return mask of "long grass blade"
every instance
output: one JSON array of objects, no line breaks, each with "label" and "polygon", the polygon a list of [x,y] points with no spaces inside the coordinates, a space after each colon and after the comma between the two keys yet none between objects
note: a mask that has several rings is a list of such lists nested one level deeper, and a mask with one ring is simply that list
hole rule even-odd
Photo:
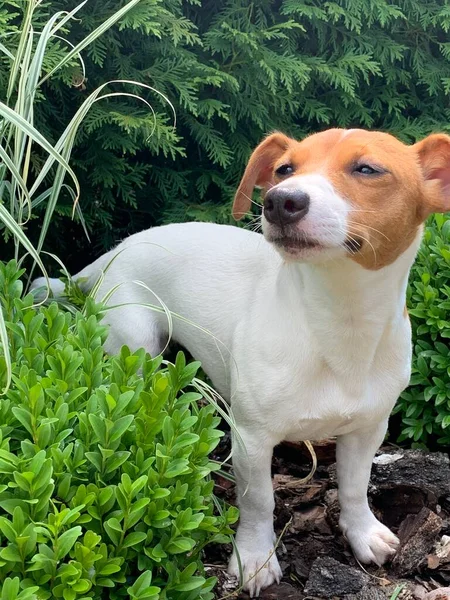
[{"label": "long grass blade", "polygon": [[5,386],[0,394],[5,394],[8,390],[10,386],[12,379],[12,368],[10,351],[9,346],[9,340],[7,332],[6,327],[3,311],[0,306],[0,341],[3,351],[3,355],[5,363],[6,373],[5,372],[6,378]]},{"label": "long grass blade", "polygon": [[73,9],[70,11],[61,11],[60,14],[65,14],[65,15],[58,24],[54,28],[51,32],[52,36],[53,35],[66,24],[69,20],[73,18],[76,13],[86,4],[88,0],[85,0],[79,4]]},{"label": "long grass blade", "polygon": [[[92,92],[89,97],[85,100],[72,119],[54,146],[55,150],[68,164],[78,129],[87,113],[95,102],[107,98],[121,96],[127,96],[139,100],[149,107],[154,117],[154,127],[156,118],[153,108],[149,102],[137,95],[126,92],[113,92],[105,94],[100,93],[111,83],[129,84],[138,86],[156,93],[163,97],[172,109],[175,116],[175,109],[173,105],[167,97],[151,86],[134,81],[122,80],[116,80],[104,84]],[[60,164],[55,175],[54,184],[47,204],[37,248],[39,252],[43,246],[59,196],[65,177],[65,172]],[[41,184],[48,173],[54,162],[53,156],[49,156],[43,166],[30,191],[31,196]],[[78,197],[76,197],[74,203],[74,212],[77,208],[77,203]]]},{"label": "long grass blade", "polygon": [[0,44],[0,52],[3,52],[9,58],[14,61],[15,57],[15,55],[11,53],[9,49],[1,43]]},{"label": "long grass blade", "polygon": [[18,224],[8,211],[4,205],[0,203],[0,221],[2,221],[9,230],[18,240],[38,264],[44,276],[47,278],[46,270],[39,255],[31,242]]},{"label": "long grass blade", "polygon": [[141,1],[139,0],[129,0],[131,1],[115,13],[92,32],[71,50],[45,77],[40,80],[39,85],[40,85],[54,74],[58,70],[86,47],[111,27],[118,21],[133,7]]},{"label": "long grass blade", "polygon": [[0,146],[0,157],[13,176],[29,204],[30,209],[31,211],[31,200],[26,184],[16,166],[12,159],[9,156],[2,146]]},{"label": "long grass blade", "polygon": [[39,38],[34,53],[27,76],[24,94],[25,103],[23,116],[28,120],[30,120],[30,113],[33,109],[36,88],[40,76],[45,55],[47,44],[52,36],[52,30],[54,23],[64,14],[61,12],[56,12],[47,22],[43,29],[39,34]]},{"label": "long grass blade", "polygon": [[[25,96],[24,92],[25,90],[27,75],[31,58],[33,39],[33,27],[30,25],[27,45],[25,46],[21,65],[21,72],[18,85],[16,106],[14,111],[22,116],[24,114]],[[9,132],[9,137],[13,136],[14,144],[14,155],[13,159],[17,167],[22,169],[22,179],[26,182],[28,170],[27,159],[29,159],[29,153],[25,151],[26,144],[28,139],[21,128],[19,128],[13,124]],[[19,223],[22,219],[23,205],[21,199],[16,200],[16,191],[17,181],[12,177],[11,184],[10,209],[11,214],[15,215]],[[19,250],[19,246],[16,238],[15,241],[15,257],[17,261]]]},{"label": "long grass blade", "polygon": [[30,0],[26,5],[26,10],[24,19],[21,25],[21,34],[18,46],[11,69],[8,84],[6,96],[7,102],[9,102],[11,98],[16,85],[17,78],[19,75],[22,65],[23,54],[25,52],[31,26],[33,13],[36,6],[35,0]]},{"label": "long grass blade", "polygon": [[[60,153],[65,160],[69,162],[78,129],[93,103],[104,98],[118,96],[128,96],[140,100],[148,106],[156,119],[155,113],[149,102],[135,94],[131,94],[126,92],[120,92],[107,94],[97,97],[100,92],[108,84],[104,84],[90,95],[85,101],[72,119],[69,125],[63,133],[55,145],[55,150]],[[54,211],[60,195],[60,191],[64,181],[65,175],[64,169],[59,164],[54,180],[54,184],[47,204],[37,248],[39,252],[42,248],[53,216]],[[55,161],[49,156],[46,162],[41,169],[39,175],[34,183],[30,193],[33,194],[42,181]],[[76,197],[74,198],[73,211],[78,210],[78,214],[81,214]],[[85,232],[87,233],[86,227],[84,226]]]},{"label": "long grass blade", "polygon": [[[36,208],[38,206],[43,202],[50,196],[52,187],[51,189],[51,187],[46,190],[37,196],[31,201],[31,205],[32,209]],[[71,187],[66,184],[63,184],[62,188],[66,188],[72,199],[74,201],[76,197],[75,193]]]},{"label": "long grass blade", "polygon": [[[75,184],[77,195],[78,198],[80,191],[79,184],[76,176],[70,166],[53,147],[39,131],[35,129],[32,125],[16,112],[0,101],[0,115],[15,125],[19,127],[24,131],[35,141],[40,145],[60,164],[65,168],[72,178]],[[32,194],[30,190],[30,197]]]},{"label": "long grass blade", "polygon": [[[46,208],[37,245],[38,254],[41,251],[53,216],[54,210],[59,199],[61,190],[66,174],[65,168],[59,163],[55,174],[54,181]],[[77,204],[77,197],[75,201]]]},{"label": "long grass blade", "polygon": [[[67,153],[66,145],[73,142],[79,126],[93,104],[97,101],[110,96],[125,95],[132,95],[126,92],[112,92],[108,94],[100,95],[104,88],[112,84],[119,84],[132,85],[146,89],[159,95],[170,107],[174,115],[174,121],[176,117],[175,108],[169,98],[150,85],[131,80],[124,80],[120,79],[111,81],[101,85],[95,90],[91,94],[82,104],[54,146],[55,150],[59,153]],[[31,197],[43,181],[55,161],[50,155],[41,169],[39,174],[30,191]],[[136,95],[132,96],[142,101],[154,112],[150,104],[145,100]]]}]

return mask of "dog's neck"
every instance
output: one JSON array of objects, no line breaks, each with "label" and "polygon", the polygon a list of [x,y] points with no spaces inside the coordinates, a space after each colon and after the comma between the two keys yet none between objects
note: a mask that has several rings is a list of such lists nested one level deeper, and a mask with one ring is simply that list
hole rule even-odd
[{"label": "dog's neck", "polygon": [[420,233],[413,244],[392,264],[379,270],[371,271],[367,270],[348,258],[323,264],[293,263],[285,265],[290,276],[296,283],[296,292],[301,295],[301,303],[306,323],[324,359],[343,374],[363,373],[369,370],[386,337],[407,318],[404,313],[408,277],[421,239]]}]

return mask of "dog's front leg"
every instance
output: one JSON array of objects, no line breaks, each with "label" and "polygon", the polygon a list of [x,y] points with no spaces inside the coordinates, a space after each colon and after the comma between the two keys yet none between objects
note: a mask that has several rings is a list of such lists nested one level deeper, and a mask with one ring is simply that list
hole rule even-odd
[{"label": "dog's front leg", "polygon": [[373,459],[376,452],[383,440],[387,427],[387,421],[384,421],[376,427],[357,431],[338,437],[337,444],[337,465],[340,508],[341,506],[340,526],[351,546],[356,557],[363,563],[373,562],[380,565],[387,561],[395,552],[399,542],[398,538],[386,527],[376,519],[369,507],[367,493]]},{"label": "dog's front leg", "polygon": [[273,523],[274,497],[271,476],[271,461],[274,443],[261,435],[257,436],[243,429],[239,430],[242,441],[234,440],[233,445],[233,464],[236,480],[238,503],[240,510],[240,520],[235,541],[237,549],[233,553],[229,566],[229,573],[240,580],[239,562],[242,570],[244,589],[248,590],[251,597],[258,596],[260,591],[275,582],[279,582],[282,575],[274,550],[274,541],[275,537]]}]

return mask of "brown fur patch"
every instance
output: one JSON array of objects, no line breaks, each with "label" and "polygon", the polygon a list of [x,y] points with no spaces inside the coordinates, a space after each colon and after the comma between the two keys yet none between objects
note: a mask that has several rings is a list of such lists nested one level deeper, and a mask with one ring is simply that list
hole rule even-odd
[{"label": "brown fur patch", "polygon": [[235,196],[232,211],[233,217],[237,220],[241,219],[250,209],[252,200],[253,191],[256,186],[265,189],[273,182],[273,165],[280,155],[287,150],[291,143],[297,143],[286,135],[276,132],[269,136],[259,144],[252,154],[249,161]]}]

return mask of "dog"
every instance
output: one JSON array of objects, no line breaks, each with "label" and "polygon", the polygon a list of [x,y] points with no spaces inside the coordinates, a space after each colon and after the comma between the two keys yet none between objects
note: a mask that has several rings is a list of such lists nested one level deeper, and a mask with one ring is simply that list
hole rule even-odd
[{"label": "dog", "polygon": [[[431,213],[450,211],[450,137],[435,133],[409,147],[389,134],[358,129],[330,129],[297,141],[277,131],[264,139],[252,153],[234,199],[233,214],[237,220],[249,211],[254,188],[262,188],[263,207],[261,220],[263,234],[232,226],[202,223],[173,224],[134,234],[74,277],[87,292],[104,273],[98,292],[100,298],[115,289],[108,302],[117,306],[105,315],[110,328],[105,351],[116,354],[124,343],[134,350],[143,347],[153,356],[164,349],[169,333],[199,361],[221,395],[229,401],[236,424],[233,443],[233,460],[240,514],[235,550],[229,564],[229,573],[238,578],[241,565],[245,587],[252,598],[283,576],[274,550],[273,497],[271,459],[274,446],[284,440],[299,441],[336,437],[341,528],[359,562],[382,564],[394,555],[399,540],[373,514],[368,505],[367,490],[373,458],[386,434],[389,415],[399,395],[409,383],[412,352],[410,324],[405,304],[408,275],[420,244],[424,222]],[[54,295],[63,295],[63,283],[50,280]],[[153,304],[158,310],[150,311],[144,305]],[[33,287],[46,285],[42,277]]]}]

